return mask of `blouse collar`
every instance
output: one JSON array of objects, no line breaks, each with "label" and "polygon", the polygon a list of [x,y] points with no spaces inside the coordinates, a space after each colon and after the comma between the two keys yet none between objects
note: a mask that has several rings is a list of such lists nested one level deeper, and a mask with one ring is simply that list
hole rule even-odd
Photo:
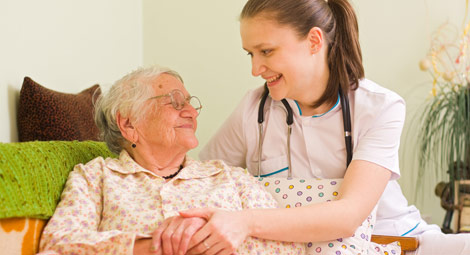
[{"label": "blouse collar", "polygon": [[[203,178],[211,176],[216,174],[222,171],[223,165],[218,166],[218,164],[210,164],[206,162],[201,162],[193,159],[186,156],[186,159],[183,164],[183,168],[178,175],[171,179],[186,179]],[[122,174],[133,174],[141,172],[145,172],[155,176],[163,179],[163,177],[158,175],[151,171],[144,168],[137,163],[129,154],[126,150],[122,150],[119,156],[119,159],[107,160],[105,166],[114,171],[118,172]]]}]

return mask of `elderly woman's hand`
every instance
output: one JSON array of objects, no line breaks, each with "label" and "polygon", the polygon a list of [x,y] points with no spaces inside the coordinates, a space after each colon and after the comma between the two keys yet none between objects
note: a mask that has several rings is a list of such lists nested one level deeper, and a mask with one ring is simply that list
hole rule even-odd
[{"label": "elderly woman's hand", "polygon": [[160,250],[154,251],[151,250],[152,240],[151,238],[143,238],[135,241],[134,246],[133,254],[136,255],[161,255],[162,253]]},{"label": "elderly woman's hand", "polygon": [[153,232],[152,237],[152,250],[156,251],[161,250],[163,255],[183,255],[187,252],[189,243],[194,234],[206,224],[206,220],[202,218],[198,217],[190,217],[184,218],[180,216],[175,216],[167,219]]},{"label": "elderly woman's hand", "polygon": [[187,254],[204,254],[208,255],[215,254],[235,254],[236,249],[239,247],[250,233],[249,224],[247,217],[250,217],[243,211],[227,211],[218,209],[207,208],[203,209],[193,209],[179,213],[182,217],[201,217],[209,221],[193,237],[189,245],[190,249]]}]

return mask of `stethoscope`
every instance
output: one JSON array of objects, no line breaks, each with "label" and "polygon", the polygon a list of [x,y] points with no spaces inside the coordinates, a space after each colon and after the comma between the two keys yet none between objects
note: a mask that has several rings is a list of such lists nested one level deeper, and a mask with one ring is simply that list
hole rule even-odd
[{"label": "stethoscope", "polygon": [[[340,101],[342,108],[342,112],[344,131],[346,150],[347,154],[346,163],[346,167],[348,167],[352,159],[352,148],[351,125],[351,121],[349,101],[348,96],[343,94],[341,87],[339,89],[339,95]],[[264,91],[260,101],[258,113],[258,127],[259,131],[258,150],[258,177],[262,176],[261,175],[261,160],[263,140],[263,133],[264,111],[265,104],[269,94],[269,91],[265,82]],[[292,109],[286,99],[282,99],[281,101],[287,111],[286,115],[287,131],[287,152],[288,164],[288,179],[292,179],[291,149],[290,144],[290,139],[292,131],[293,117],[293,113]]]}]

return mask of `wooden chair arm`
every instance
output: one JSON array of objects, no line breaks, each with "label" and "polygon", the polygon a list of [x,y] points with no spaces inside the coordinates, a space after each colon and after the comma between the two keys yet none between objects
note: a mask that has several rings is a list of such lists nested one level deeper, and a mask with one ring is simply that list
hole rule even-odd
[{"label": "wooden chair arm", "polygon": [[377,235],[372,235],[371,240],[373,242],[380,244],[387,244],[398,241],[400,244],[402,252],[401,254],[403,255],[405,251],[415,251],[418,247],[419,246],[419,242],[417,238],[413,237],[390,236]]}]

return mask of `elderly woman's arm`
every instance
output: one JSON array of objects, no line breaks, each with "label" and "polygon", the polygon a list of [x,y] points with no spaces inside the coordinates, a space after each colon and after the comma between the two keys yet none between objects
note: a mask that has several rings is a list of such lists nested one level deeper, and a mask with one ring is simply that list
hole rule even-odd
[{"label": "elderly woman's arm", "polygon": [[[76,166],[70,174],[65,188],[61,196],[61,200],[54,214],[43,231],[40,244],[40,251],[53,250],[63,254],[133,254],[134,243],[140,236],[135,233],[119,231],[120,230],[103,231],[99,231],[103,204],[102,203],[102,170],[81,164]],[[105,161],[101,158],[97,158],[94,163],[100,164]]]}]

